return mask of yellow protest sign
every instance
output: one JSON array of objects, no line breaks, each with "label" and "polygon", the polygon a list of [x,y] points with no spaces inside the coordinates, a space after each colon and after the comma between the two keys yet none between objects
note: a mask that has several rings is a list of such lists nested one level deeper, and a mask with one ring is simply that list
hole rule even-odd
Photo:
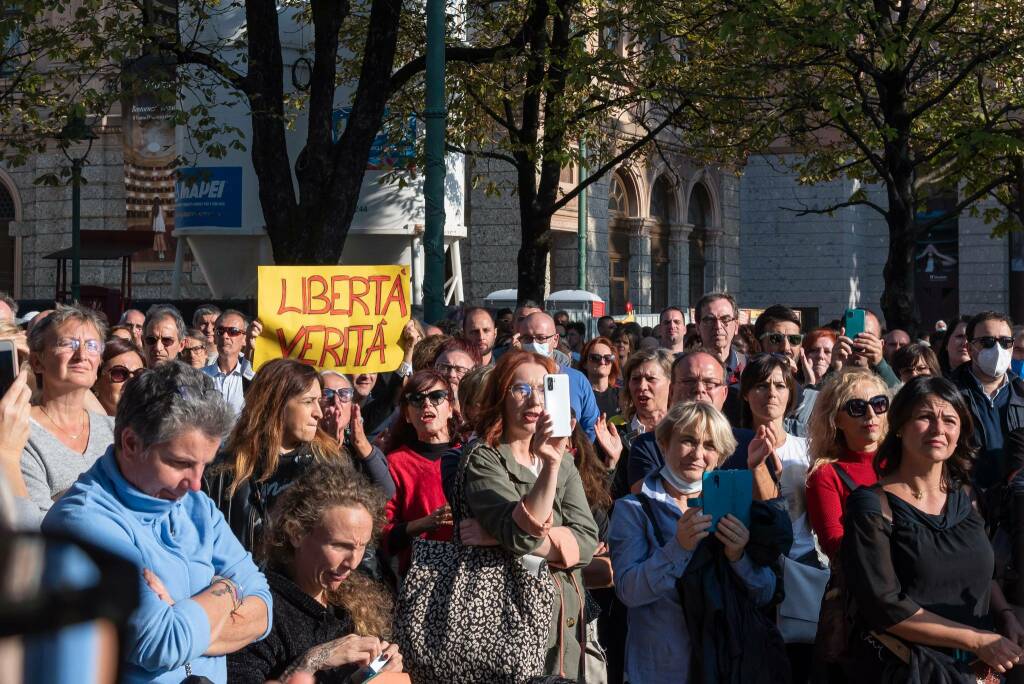
[{"label": "yellow protest sign", "polygon": [[268,361],[279,358],[291,358],[321,369],[333,369],[342,372],[383,372],[395,370],[403,360],[403,351],[398,343],[405,324],[410,319],[409,274],[407,266],[259,266],[258,271],[258,313],[264,329],[256,342],[254,364],[257,369]]}]

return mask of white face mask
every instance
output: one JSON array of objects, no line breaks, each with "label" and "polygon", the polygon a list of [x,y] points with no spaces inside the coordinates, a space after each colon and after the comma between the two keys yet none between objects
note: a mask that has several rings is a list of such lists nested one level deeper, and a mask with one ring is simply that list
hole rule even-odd
[{"label": "white face mask", "polygon": [[990,348],[982,348],[977,356],[976,361],[981,371],[987,375],[998,378],[1004,375],[1009,368],[1012,360],[1012,349],[1005,349],[997,343]]},{"label": "white face mask", "polygon": [[523,343],[521,348],[525,351],[532,352],[546,357],[550,356],[550,351],[547,343],[540,343],[535,341],[533,342]]},{"label": "white face mask", "polygon": [[674,488],[683,494],[688,496],[701,491],[702,487],[702,479],[691,482],[680,477],[672,470],[670,466],[666,463],[662,468],[659,474]]}]

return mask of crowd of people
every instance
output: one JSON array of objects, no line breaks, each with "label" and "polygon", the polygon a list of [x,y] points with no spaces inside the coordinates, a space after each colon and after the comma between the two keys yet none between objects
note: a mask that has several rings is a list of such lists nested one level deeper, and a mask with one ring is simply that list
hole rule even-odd
[{"label": "crowd of people", "polygon": [[[126,626],[120,674],[127,682],[363,682],[383,671],[417,682],[765,683],[1024,681],[1024,357],[1024,329],[999,312],[983,311],[926,332],[885,329],[876,314],[863,310],[863,331],[849,338],[841,319],[809,331],[792,307],[771,305],[748,326],[728,293],[709,293],[696,304],[693,324],[679,307],[666,308],[653,329],[604,317],[593,323],[525,301],[514,310],[464,307],[434,326],[412,318],[401,333],[402,363],[394,372],[345,374],[279,358],[254,369],[250,359],[262,326],[242,312],[204,304],[188,324],[173,305],[126,311],[114,325],[93,309],[63,305],[22,321],[12,299],[0,296],[0,338],[15,341],[21,369],[0,402],[2,527],[78,537],[131,561],[138,567],[138,603]],[[705,486],[728,471],[748,471],[751,499],[721,516],[705,509]],[[573,434],[558,437],[544,396],[547,375],[567,375]]]}]

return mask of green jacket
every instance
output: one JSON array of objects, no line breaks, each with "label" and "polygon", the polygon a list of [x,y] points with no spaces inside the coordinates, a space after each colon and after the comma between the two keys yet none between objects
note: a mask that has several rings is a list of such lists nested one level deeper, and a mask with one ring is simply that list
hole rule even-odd
[{"label": "green jacket", "polygon": [[[565,454],[559,468],[556,495],[553,508],[552,525],[568,527],[577,541],[580,554],[579,564],[568,570],[558,570],[549,567],[556,584],[561,590],[561,607],[557,601],[549,634],[546,674],[578,679],[581,651],[579,636],[586,626],[579,624],[582,607],[580,592],[584,592],[581,568],[589,564],[598,543],[598,528],[591,514],[580,477],[571,455]],[[532,471],[517,463],[508,445],[503,444],[496,448],[480,444],[467,465],[464,490],[467,507],[483,528],[497,540],[502,547],[518,555],[528,555],[541,544],[543,540],[530,536],[513,521],[513,511],[522,499],[533,487],[536,477]]]}]

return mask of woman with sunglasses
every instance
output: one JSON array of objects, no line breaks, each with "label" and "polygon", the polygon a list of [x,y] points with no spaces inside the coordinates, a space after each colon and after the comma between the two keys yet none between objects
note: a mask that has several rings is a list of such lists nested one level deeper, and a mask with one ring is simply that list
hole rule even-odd
[{"label": "woman with sunglasses", "polygon": [[864,368],[847,368],[828,377],[816,399],[809,425],[809,445],[811,461],[806,490],[808,519],[823,551],[834,561],[844,534],[843,517],[849,495],[858,486],[870,486],[878,480],[873,461],[887,430],[886,414],[890,405],[886,384],[876,373]]},{"label": "woman with sunglasses", "polygon": [[106,341],[97,380],[92,389],[108,416],[114,416],[125,383],[145,370],[144,359],[141,351],[133,342],[112,336]]},{"label": "woman with sunglasses", "polygon": [[578,471],[569,452],[569,438],[552,438],[552,421],[544,409],[544,376],[559,372],[552,359],[530,352],[511,350],[500,357],[483,390],[477,427],[478,441],[469,446],[463,490],[467,508],[482,529],[497,545],[518,557],[537,572],[549,572],[559,595],[549,626],[545,673],[575,679],[580,678],[581,638],[585,622],[581,568],[588,566],[597,547],[597,530]]},{"label": "woman with sunglasses", "polygon": [[584,373],[590,382],[600,412],[610,417],[618,414],[619,404],[620,364],[614,345],[607,337],[597,337],[584,345],[581,351],[578,369]]},{"label": "woman with sunglasses", "polygon": [[[933,681],[984,681],[971,666],[974,660],[1002,675],[1021,661],[1024,630],[993,578],[995,562],[983,520],[975,508],[968,484],[975,451],[972,445],[973,419],[960,391],[946,379],[926,376],[912,379],[894,398],[889,416],[890,428],[873,461],[881,479],[874,485],[858,489],[848,498],[841,558],[849,594],[855,608],[850,644],[851,681],[898,681]],[[909,664],[897,654],[901,647],[912,652]]]},{"label": "woman with sunglasses", "polygon": [[407,572],[411,558],[411,541],[418,538],[448,541],[452,539],[452,516],[442,487],[441,458],[452,446],[456,432],[451,389],[445,377],[436,371],[424,370],[411,375],[399,394],[399,413],[389,432],[389,440],[385,449],[390,473],[395,485],[395,493],[386,506],[386,522],[382,536],[383,547],[386,552],[398,558],[400,576]]},{"label": "woman with sunglasses", "polygon": [[264,364],[249,387],[244,407],[227,441],[226,447],[204,477],[203,488],[220,509],[235,535],[249,551],[258,550],[262,542],[265,522],[276,498],[314,463],[320,461],[340,464],[355,472],[350,458],[335,440],[320,428],[322,381],[315,368],[291,359],[277,359]]},{"label": "woman with sunglasses", "polygon": [[96,383],[104,349],[106,325],[96,312],[85,307],[58,305],[53,312],[33,325],[28,335],[29,363],[34,373],[42,378],[41,392],[31,411],[30,434],[22,454],[21,469],[30,498],[38,510],[39,522],[53,504],[106,450],[113,441],[113,419],[105,413],[90,390]]}]

